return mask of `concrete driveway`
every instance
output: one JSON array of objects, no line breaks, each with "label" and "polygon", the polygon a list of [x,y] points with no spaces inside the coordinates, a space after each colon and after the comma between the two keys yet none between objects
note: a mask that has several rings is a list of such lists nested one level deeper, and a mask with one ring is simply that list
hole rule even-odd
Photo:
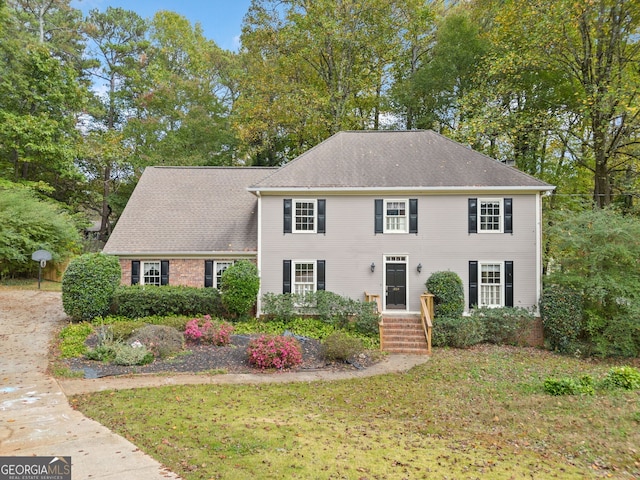
[{"label": "concrete driveway", "polygon": [[148,480],[181,478],[164,468],[156,461],[142,452],[133,444],[71,408],[58,382],[47,375],[49,341],[55,330],[66,321],[62,310],[60,293],[52,292],[7,289],[0,286],[0,456],[70,456],[72,460],[72,479]]}]

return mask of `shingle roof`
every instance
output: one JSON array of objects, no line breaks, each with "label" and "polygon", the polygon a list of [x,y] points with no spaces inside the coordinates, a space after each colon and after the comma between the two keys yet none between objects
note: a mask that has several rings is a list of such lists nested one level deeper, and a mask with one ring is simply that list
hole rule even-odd
[{"label": "shingle roof", "polygon": [[546,183],[431,131],[349,131],[339,132],[252,186],[252,190],[274,190],[292,188],[355,188],[425,188],[470,187],[474,188],[491,187],[513,187],[546,190],[553,188]]},{"label": "shingle roof", "polygon": [[104,249],[105,254],[141,254],[227,252],[257,252],[257,197],[247,191],[247,186],[257,182],[274,170],[269,168],[236,167],[147,167],[144,172]]}]

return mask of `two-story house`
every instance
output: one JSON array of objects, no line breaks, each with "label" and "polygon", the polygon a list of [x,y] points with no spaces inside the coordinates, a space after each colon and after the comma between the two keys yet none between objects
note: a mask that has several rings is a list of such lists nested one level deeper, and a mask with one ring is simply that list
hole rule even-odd
[{"label": "two-story house", "polygon": [[426,280],[433,271],[454,270],[464,281],[467,310],[475,305],[536,307],[541,293],[541,232],[542,196],[554,187],[431,131],[349,131],[338,133],[280,168],[190,168],[156,167],[146,169],[104,250],[120,257],[124,283],[178,284],[205,287],[216,287],[222,271],[235,260],[245,258],[256,260],[261,278],[261,293],[305,292],[323,289],[361,300],[365,291],[381,296],[383,312],[418,312]]}]

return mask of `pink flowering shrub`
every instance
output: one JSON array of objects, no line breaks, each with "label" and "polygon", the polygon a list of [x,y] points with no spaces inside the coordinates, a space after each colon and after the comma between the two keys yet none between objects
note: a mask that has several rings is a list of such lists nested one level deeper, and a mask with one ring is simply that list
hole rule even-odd
[{"label": "pink flowering shrub", "polygon": [[295,338],[288,336],[276,336],[264,335],[252,341],[251,341],[248,347],[249,363],[252,365],[262,369],[272,368],[279,369],[291,368],[302,364],[302,352],[300,344]]},{"label": "pink flowering shrub", "polygon": [[232,325],[227,322],[218,320],[212,321],[211,316],[206,315],[201,319],[195,318],[187,322],[184,335],[187,340],[194,342],[199,342],[212,344],[218,346],[225,346],[230,344],[231,340],[231,335],[234,329]]}]

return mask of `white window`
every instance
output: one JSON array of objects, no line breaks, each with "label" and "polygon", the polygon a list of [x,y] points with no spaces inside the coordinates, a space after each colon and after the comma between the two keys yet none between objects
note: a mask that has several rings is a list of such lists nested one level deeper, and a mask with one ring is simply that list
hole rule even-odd
[{"label": "white window", "polygon": [[316,281],[315,262],[309,262],[293,262],[293,271],[294,275],[293,282],[293,293],[302,295],[316,291]]},{"label": "white window", "polygon": [[294,232],[299,232],[316,233],[316,200],[310,199],[312,200],[294,200]]},{"label": "white window", "polygon": [[161,261],[146,261],[142,263],[142,270],[143,274],[140,283],[144,285],[154,285],[161,286]]},{"label": "white window", "polygon": [[502,220],[502,199],[480,199],[479,204],[480,209],[479,216],[479,232],[492,232],[501,233],[503,229]]},{"label": "white window", "polygon": [[222,281],[222,275],[225,270],[235,263],[232,261],[215,261],[215,281],[214,288],[220,289]]},{"label": "white window", "polygon": [[408,229],[407,200],[385,200],[385,228],[384,233],[407,233]]},{"label": "white window", "polygon": [[479,270],[479,306],[498,307],[503,306],[503,300],[502,296],[503,288],[503,263],[481,263]]}]

